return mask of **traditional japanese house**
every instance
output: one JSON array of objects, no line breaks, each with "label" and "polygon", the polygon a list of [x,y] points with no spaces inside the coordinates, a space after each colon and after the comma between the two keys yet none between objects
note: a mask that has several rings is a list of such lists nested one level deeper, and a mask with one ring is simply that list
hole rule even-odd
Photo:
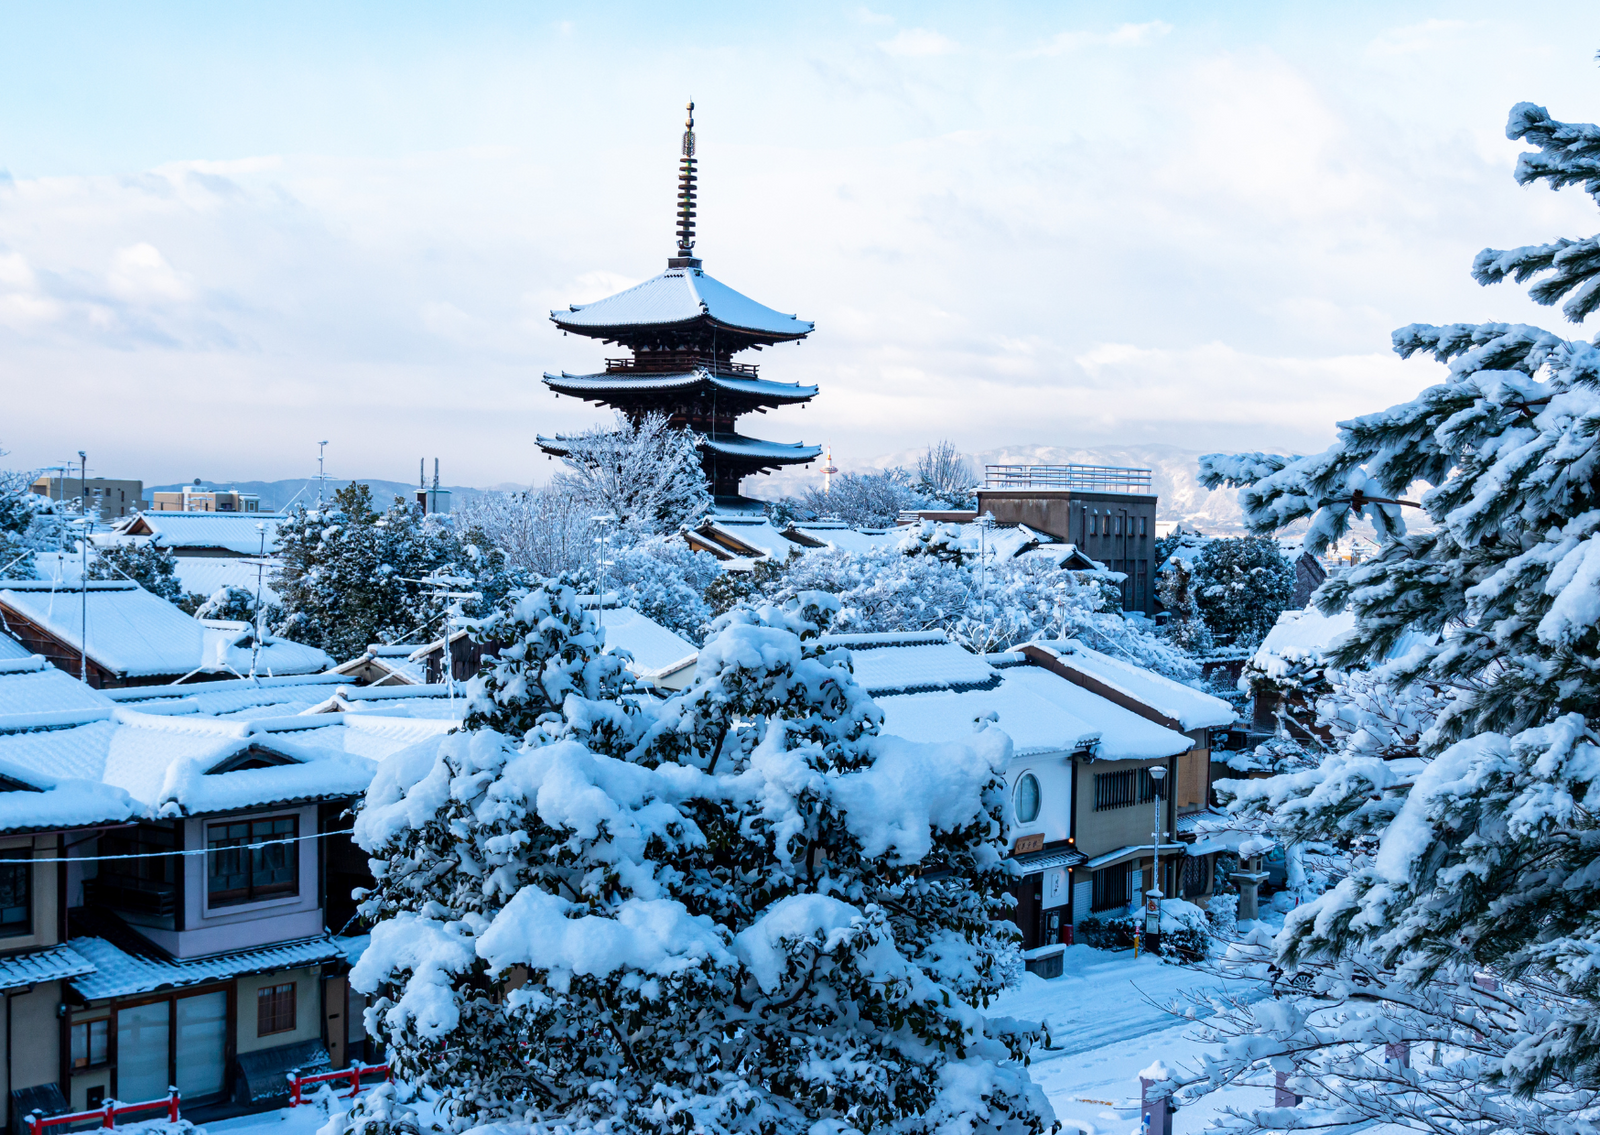
[{"label": "traditional japanese house", "polygon": [[[706,475],[721,508],[739,505],[740,481],[747,476],[813,460],[821,453],[820,447],[761,440],[738,433],[737,422],[742,415],[788,405],[803,405],[816,395],[818,388],[760,378],[756,364],[732,361],[738,353],[803,340],[815,325],[759,304],[708,275],[695,253],[696,156],[691,103],[683,144],[679,184],[677,247],[664,272],[611,297],[551,313],[551,319],[564,331],[624,347],[627,356],[606,359],[603,373],[545,375],[543,381],[552,391],[613,407],[637,421],[653,411],[667,416],[673,425],[695,431]],[[542,437],[537,440],[548,455],[563,456],[570,451],[563,439]]]}]

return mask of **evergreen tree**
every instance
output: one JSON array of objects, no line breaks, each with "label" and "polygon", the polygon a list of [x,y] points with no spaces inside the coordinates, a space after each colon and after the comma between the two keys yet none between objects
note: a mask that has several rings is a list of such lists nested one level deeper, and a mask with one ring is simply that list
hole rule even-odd
[{"label": "evergreen tree", "polygon": [[87,577],[93,580],[111,580],[130,579],[148,591],[181,607],[192,614],[203,600],[202,596],[186,594],[176,573],[176,557],[171,550],[147,541],[140,543],[131,542],[92,548]]},{"label": "evergreen tree", "polygon": [[1192,655],[1203,656],[1215,649],[1212,635],[1202,616],[1198,595],[1199,588],[1193,568],[1180,556],[1172,554],[1157,574],[1157,596],[1169,616],[1165,626],[1165,637],[1172,643]]},{"label": "evergreen tree", "polygon": [[[0,470],[0,578],[33,579],[37,573],[32,554],[33,549],[27,537],[36,515],[35,495],[31,491],[32,475],[21,471]],[[1,457],[6,451],[0,450]]]},{"label": "evergreen tree", "polygon": [[[1208,485],[1238,484],[1250,524],[1262,534],[1307,517],[1309,550],[1324,548],[1361,515],[1380,533],[1380,553],[1318,590],[1323,611],[1352,610],[1356,628],[1337,642],[1332,662],[1346,670],[1396,654],[1360,686],[1335,691],[1322,710],[1334,744],[1314,770],[1218,786],[1237,812],[1266,824],[1279,838],[1340,848],[1347,861],[1335,887],[1287,915],[1282,933],[1241,943],[1238,960],[1284,974],[1271,1011],[1235,1004],[1215,1030],[1224,1047],[1204,1071],[1208,1087],[1263,1069],[1294,1070],[1289,1087],[1306,1098],[1299,1108],[1235,1113],[1227,1125],[1242,1129],[1396,1124],[1443,1133],[1591,1131],[1600,1070],[1600,853],[1598,697],[1600,683],[1600,349],[1522,324],[1407,326],[1393,335],[1398,354],[1430,353],[1448,368],[1446,378],[1407,403],[1341,424],[1337,443],[1319,455],[1293,458],[1256,454],[1203,459]],[[1600,296],[1600,237],[1479,254],[1473,270],[1482,282],[1540,277],[1531,294],[1581,321]],[[1517,163],[1520,183],[1578,184],[1600,201],[1600,127],[1553,122],[1543,108],[1524,103],[1513,109],[1507,134],[1538,146]],[[1401,503],[1418,480],[1430,529],[1408,532]],[[1382,1046],[1410,1045],[1410,1068],[1384,1059]]]},{"label": "evergreen tree", "polygon": [[[457,540],[450,525],[421,515],[417,507],[398,497],[382,515],[373,510],[370,487],[354,482],[336,493],[330,507],[322,510],[298,509],[280,524],[278,535],[281,566],[270,582],[282,600],[282,617],[273,633],[321,648],[340,660],[354,657],[376,642],[430,641],[440,635],[446,607],[452,602],[438,593],[469,588],[481,577],[490,591],[506,591],[513,581],[506,575],[504,555],[474,546],[471,553]],[[420,581],[432,574],[458,582],[442,586]],[[486,608],[483,601],[465,604],[463,613],[470,616]]]},{"label": "evergreen tree", "polygon": [[377,884],[362,909],[377,925],[351,982],[374,997],[366,1017],[404,1088],[379,1087],[336,1125],[377,1132],[414,1127],[400,1099],[425,1091],[453,1130],[492,1124],[497,1131],[761,1133],[844,1131],[1040,1133],[1052,1116],[1022,1063],[1039,1034],[1032,1027],[985,1019],[979,1011],[1015,974],[1017,958],[1007,895],[1004,769],[1010,743],[995,729],[935,747],[878,736],[881,713],[853,681],[848,654],[817,643],[837,606],[828,596],[803,596],[784,607],[736,608],[716,623],[691,688],[663,703],[621,696],[622,660],[599,653],[604,634],[570,587],[555,583],[517,599],[481,633],[509,644],[470,687],[472,714],[464,731],[383,764],[357,818],[356,838],[374,858]]},{"label": "evergreen tree", "polygon": [[1197,600],[1206,626],[1219,643],[1248,649],[1261,641],[1292,600],[1295,582],[1294,570],[1272,539],[1261,537],[1209,540],[1193,567],[1199,586]]}]

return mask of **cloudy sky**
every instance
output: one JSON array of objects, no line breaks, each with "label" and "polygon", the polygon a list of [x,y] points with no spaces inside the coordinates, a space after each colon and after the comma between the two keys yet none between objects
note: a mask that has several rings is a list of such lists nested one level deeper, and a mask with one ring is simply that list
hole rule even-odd
[{"label": "cloudy sky", "polygon": [[1436,365],[1391,356],[1388,332],[1410,321],[1559,320],[1509,287],[1481,289],[1466,274],[1476,250],[1594,232],[1593,204],[1579,192],[1518,189],[1503,122],[1512,103],[1532,99],[1566,120],[1600,120],[1600,7],[1592,3],[1173,3],[776,5],[296,3],[265,4],[2,4],[0,8],[0,438],[10,465],[45,466],[86,448],[93,473],[144,479],[272,479],[309,473],[324,438],[332,474],[407,479],[421,456],[441,458],[450,483],[530,482],[549,475],[531,437],[597,422],[603,412],[544,392],[542,370],[595,370],[605,348],[554,332],[547,310],[600,297],[658,272],[671,249],[675,158],[685,99],[696,100],[703,185],[699,249],[712,275],[771,306],[817,321],[812,341],[760,355],[765,376],[820,384],[815,404],[748,421],[754,435],[830,444],[847,465],[949,436],[967,451],[1030,443],[1070,447],[1161,442],[1193,449],[1323,447],[1337,418],[1386,406],[1436,379]]}]

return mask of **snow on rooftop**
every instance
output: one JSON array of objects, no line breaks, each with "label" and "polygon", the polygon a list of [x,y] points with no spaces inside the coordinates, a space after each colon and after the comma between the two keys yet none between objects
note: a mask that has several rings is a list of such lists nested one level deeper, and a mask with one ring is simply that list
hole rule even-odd
[{"label": "snow on rooftop", "polygon": [[605,632],[605,651],[627,650],[634,659],[627,669],[639,678],[651,682],[683,669],[697,660],[699,649],[672,631],[632,608],[607,608],[599,613]]},{"label": "snow on rooftop", "polygon": [[28,649],[6,634],[0,632],[0,662],[12,660],[22,660],[34,657]]},{"label": "snow on rooftop", "polygon": [[181,557],[184,549],[223,548],[241,555],[255,555],[261,552],[264,531],[266,554],[276,552],[278,526],[284,517],[269,513],[219,513],[146,511],[121,526],[121,531],[143,533],[147,528],[157,546],[172,548]]},{"label": "snow on rooftop", "polygon": [[793,463],[808,461],[821,454],[822,450],[820,446],[768,441],[731,433],[713,435],[697,435],[696,442],[699,447],[719,454]]},{"label": "snow on rooftop", "polygon": [[69,949],[91,965],[93,971],[71,979],[72,988],[86,1001],[129,996],[167,988],[182,987],[252,973],[278,971],[342,958],[341,947],[333,937],[325,935],[310,939],[194,960],[174,960],[129,954],[103,939],[92,937],[71,938],[68,943]]},{"label": "snow on rooftop", "polygon": [[175,572],[184,591],[209,597],[222,587],[235,587],[254,596],[258,588],[258,569],[261,574],[259,583],[261,602],[268,605],[281,605],[281,598],[272,588],[269,581],[275,569],[271,567],[260,568],[237,557],[177,556]]},{"label": "snow on rooftop", "polygon": [[1302,610],[1282,612],[1250,661],[1250,666],[1272,680],[1282,680],[1303,669],[1321,667],[1334,640],[1354,629],[1356,616],[1348,609],[1331,616],[1324,614],[1312,605]]},{"label": "snow on rooftop", "polygon": [[94,967],[89,961],[66,945],[59,945],[41,950],[35,950],[0,958],[0,991],[74,977],[92,972]]},{"label": "snow on rooftop", "polygon": [[264,716],[269,706],[274,717],[300,712],[326,700],[331,688],[336,688],[341,680],[337,675],[317,673],[291,676],[235,679],[160,686],[144,686],[104,691],[113,702],[150,713],[165,714],[191,713],[216,717],[235,715]]},{"label": "snow on rooftop", "polygon": [[[174,605],[132,584],[115,583],[70,590],[7,581],[0,585],[0,606],[34,623],[76,650],[82,645],[90,659],[111,672],[131,677],[182,676],[197,672],[231,672],[246,675],[252,667],[249,624],[207,623],[191,618]],[[256,663],[258,672],[280,674],[320,671],[333,665],[333,659],[318,649],[267,635]],[[85,612],[88,630],[86,646],[83,633]]]},{"label": "snow on rooftop", "polygon": [[1236,712],[1227,702],[1143,668],[1098,652],[1074,640],[1031,643],[1059,659],[1061,664],[1082,674],[1180,724],[1184,730],[1219,727],[1230,724],[1236,719]]},{"label": "snow on rooftop", "polygon": [[551,311],[551,319],[560,327],[580,331],[597,330],[614,327],[655,326],[689,323],[707,317],[725,326],[772,336],[799,338],[812,332],[814,325],[764,306],[718,281],[696,268],[671,269],[614,295],[589,304],[573,305],[566,311]]},{"label": "snow on rooftop", "polygon": [[0,721],[20,715],[69,713],[82,710],[109,710],[115,703],[102,693],[50,664],[41,655],[0,663]]},{"label": "snow on rooftop", "polygon": [[873,694],[936,689],[963,689],[995,683],[998,673],[980,657],[937,634],[930,642],[926,636],[866,635],[824,636],[821,641],[824,646],[848,646],[851,651],[853,671],[857,682]]},{"label": "snow on rooftop", "polygon": [[998,714],[998,727],[1011,737],[1016,757],[1052,753],[1069,753],[1095,741],[1100,734],[1093,725],[1014,682],[1005,679],[996,688],[966,691],[934,691],[874,697],[885,716],[882,733],[918,742],[948,742],[974,732],[978,722],[991,713]]},{"label": "snow on rooftop", "polygon": [[795,524],[792,528],[797,532],[844,552],[859,554],[897,545],[901,535],[898,530],[856,530],[843,525],[823,527],[806,524]]},{"label": "snow on rooftop", "polygon": [[1004,683],[1023,689],[1092,726],[1099,736],[1096,758],[1104,760],[1153,760],[1188,751],[1192,743],[1184,734],[1159,725],[1039,666],[1021,666],[1003,668]]},{"label": "snow on rooftop", "polygon": [[700,368],[693,371],[675,374],[645,371],[576,375],[564,372],[558,375],[547,373],[542,377],[545,384],[559,391],[578,393],[629,390],[678,390],[703,385],[721,390],[785,402],[806,401],[818,394],[818,387],[753,378],[737,378]]}]

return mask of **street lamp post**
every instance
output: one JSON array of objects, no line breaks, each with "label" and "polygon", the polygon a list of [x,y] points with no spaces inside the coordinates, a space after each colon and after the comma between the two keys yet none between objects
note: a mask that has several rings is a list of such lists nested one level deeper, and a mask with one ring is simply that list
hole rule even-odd
[{"label": "street lamp post", "polygon": [[1147,937],[1160,934],[1160,904],[1163,897],[1159,872],[1159,849],[1163,833],[1162,812],[1163,799],[1161,789],[1168,770],[1163,766],[1155,766],[1148,770],[1154,789],[1155,820],[1152,849],[1153,853],[1151,885],[1146,894],[1145,933]]}]

